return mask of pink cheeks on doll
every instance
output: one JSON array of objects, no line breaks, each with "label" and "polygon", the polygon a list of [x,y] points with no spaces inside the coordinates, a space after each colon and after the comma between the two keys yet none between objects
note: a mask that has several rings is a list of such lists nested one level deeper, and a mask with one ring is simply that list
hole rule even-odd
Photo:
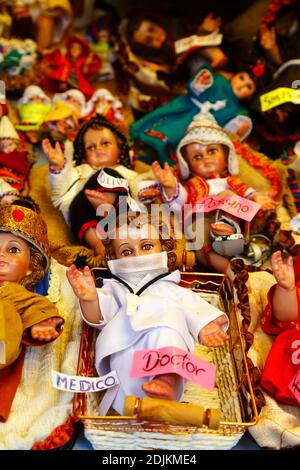
[{"label": "pink cheeks on doll", "polygon": [[27,275],[31,274],[30,268],[30,248],[27,242],[20,237],[14,235],[8,232],[0,232],[0,284],[6,281],[20,283]]},{"label": "pink cheeks on doll", "polygon": [[120,149],[117,140],[113,133],[109,129],[105,128],[99,129],[95,129],[89,128],[86,132],[84,136],[85,158],[86,162],[94,168],[99,169],[105,167],[110,167],[116,165],[120,160]]},{"label": "pink cheeks on doll", "polygon": [[209,175],[214,174],[219,177],[223,174],[227,166],[227,154],[224,148],[221,144],[212,144],[204,145],[197,143],[192,143],[183,147],[182,151],[183,155],[189,166],[190,170],[193,175],[204,177],[209,177]]}]

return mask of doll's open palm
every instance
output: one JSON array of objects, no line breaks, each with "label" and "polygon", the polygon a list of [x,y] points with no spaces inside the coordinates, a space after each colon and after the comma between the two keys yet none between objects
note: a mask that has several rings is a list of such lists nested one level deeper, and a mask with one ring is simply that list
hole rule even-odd
[{"label": "doll's open palm", "polygon": [[276,279],[279,286],[285,289],[289,290],[293,290],[295,287],[295,276],[293,264],[293,260],[290,255],[286,263],[283,261],[282,256],[280,251],[276,251],[271,258],[271,265],[273,272],[273,274]]},{"label": "doll's open palm", "polygon": [[200,32],[203,31],[209,33],[211,33],[219,29],[221,25],[221,18],[220,16],[216,17],[214,17],[214,15],[211,11],[204,19],[200,26]]},{"label": "doll's open palm", "polygon": [[31,327],[31,334],[32,338],[41,341],[50,341],[57,338],[59,335],[59,333],[56,328],[59,325],[63,323],[63,319],[58,317],[53,317],[46,320],[40,322],[36,324]]},{"label": "doll's open palm", "polygon": [[[224,345],[225,341],[229,338],[227,334],[222,330],[222,324],[224,324],[217,319],[216,320],[209,323],[209,324],[202,328],[199,334],[199,339],[202,344],[209,347],[216,347]],[[227,324],[227,320],[224,316],[226,322]]]},{"label": "doll's open palm", "polygon": [[85,266],[82,272],[77,269],[75,265],[71,265],[67,271],[67,276],[70,283],[76,296],[82,301],[93,301],[97,300],[97,292],[95,284],[94,279],[88,266]]},{"label": "doll's open palm", "polygon": [[85,190],[85,194],[88,200],[92,205],[95,208],[93,209],[97,209],[99,205],[104,204],[108,204],[109,202],[106,196],[101,192],[94,190]]},{"label": "doll's open palm", "polygon": [[167,162],[164,164],[164,168],[161,168],[160,164],[156,161],[152,164],[152,168],[157,180],[158,180],[165,190],[168,197],[171,197],[175,195],[177,181],[171,168]]},{"label": "doll's open palm", "polygon": [[261,205],[261,210],[266,211],[275,209],[277,205],[277,202],[273,199],[266,193],[260,192],[255,194],[250,198],[254,201]]},{"label": "doll's open palm", "polygon": [[46,157],[50,164],[54,166],[62,168],[64,165],[65,157],[60,145],[59,142],[56,142],[54,148],[50,143],[49,139],[43,139],[42,143],[42,147]]}]

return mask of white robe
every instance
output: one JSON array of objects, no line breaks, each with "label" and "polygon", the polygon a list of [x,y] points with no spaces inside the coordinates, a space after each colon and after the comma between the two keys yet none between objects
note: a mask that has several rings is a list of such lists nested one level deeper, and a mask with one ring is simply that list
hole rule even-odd
[{"label": "white robe", "polygon": [[[88,323],[92,326],[102,329],[96,341],[96,368],[99,375],[104,375],[112,370],[116,370],[120,380],[120,384],[113,402],[113,406],[119,414],[123,414],[123,407],[125,396],[132,395],[141,397],[145,396],[141,388],[142,383],[152,378],[130,378],[130,372],[134,350],[168,347],[166,346],[174,346],[189,352],[194,352],[194,342],[198,340],[199,331],[206,325],[224,313],[201,298],[199,294],[177,285],[180,281],[180,274],[178,270],[156,281],[148,287],[138,296],[130,292],[128,288],[115,279],[105,280],[101,289],[97,289],[100,307],[104,320],[99,324]],[[135,293],[153,278],[148,273],[139,284],[132,287]],[[184,386],[183,378],[175,392],[177,401],[181,398]],[[227,323],[225,329],[229,328]]]}]

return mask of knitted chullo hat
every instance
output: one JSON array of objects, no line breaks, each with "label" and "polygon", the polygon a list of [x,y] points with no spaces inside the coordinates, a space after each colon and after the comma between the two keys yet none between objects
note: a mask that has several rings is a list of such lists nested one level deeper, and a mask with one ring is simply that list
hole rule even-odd
[{"label": "knitted chullo hat", "polygon": [[30,244],[34,245],[39,250],[43,256],[45,261],[46,269],[49,269],[49,257],[50,257],[47,233],[47,226],[40,214],[39,214],[34,210],[30,208],[15,204],[0,206],[0,232],[9,232],[26,240]]},{"label": "knitted chullo hat", "polygon": [[184,136],[179,143],[177,149],[177,157],[181,178],[186,180],[189,176],[190,171],[186,161],[182,155],[182,148],[188,144],[197,143],[204,145],[213,144],[222,144],[229,148],[228,159],[228,172],[232,175],[238,174],[239,170],[237,158],[233,144],[226,132],[218,125],[213,116],[209,113],[199,113],[194,116],[193,120],[188,127]]}]

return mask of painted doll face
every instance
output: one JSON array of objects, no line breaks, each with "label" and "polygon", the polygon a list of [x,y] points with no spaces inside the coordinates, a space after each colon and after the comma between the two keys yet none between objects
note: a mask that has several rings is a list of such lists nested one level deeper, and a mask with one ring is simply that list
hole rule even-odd
[{"label": "painted doll face", "polygon": [[102,43],[108,43],[109,39],[109,35],[107,30],[103,29],[98,32],[98,41]]},{"label": "painted doll face", "polygon": [[161,48],[167,37],[166,32],[162,27],[155,23],[149,20],[143,20],[140,25],[138,29],[134,32],[133,37],[134,41],[140,44],[157,49]]},{"label": "painted doll face", "polygon": [[35,95],[31,97],[29,101],[31,103],[42,104],[44,102],[43,99],[39,96]]},{"label": "painted doll face", "polygon": [[104,127],[100,129],[93,129],[91,128],[87,130],[84,136],[85,158],[86,162],[90,165],[95,169],[99,169],[105,167],[110,167],[116,165],[120,160],[120,149],[117,140],[115,136],[111,130]]},{"label": "painted doll face", "polygon": [[236,74],[232,77],[231,82],[232,89],[236,97],[242,100],[250,97],[255,93],[256,87],[255,83],[247,72],[241,72],[237,74]]},{"label": "painted doll face", "polygon": [[6,281],[19,283],[27,276],[31,274],[30,265],[30,248],[28,243],[20,237],[14,235],[8,232],[0,232],[0,284]]},{"label": "painted doll face", "polygon": [[0,151],[4,152],[5,153],[9,153],[14,152],[17,148],[17,144],[15,140],[11,139],[0,139]]},{"label": "painted doll face", "polygon": [[77,42],[73,42],[70,46],[70,47],[69,51],[72,58],[77,59],[81,54],[83,50],[82,46],[81,44]]},{"label": "painted doll face", "polygon": [[212,174],[221,176],[226,168],[227,162],[227,157],[226,152],[224,148],[221,144],[212,144],[204,145],[197,143],[191,143],[182,148],[182,152],[184,157],[187,162],[191,172],[194,175],[203,177],[208,178]]},{"label": "painted doll face", "polygon": [[68,96],[66,100],[66,101],[70,106],[71,108],[77,110],[80,114],[81,110],[81,106],[80,102],[73,97],[72,96]]},{"label": "painted doll face", "polygon": [[76,128],[76,125],[73,119],[74,118],[69,117],[71,118],[62,119],[58,121],[56,121],[56,127],[58,132],[63,136],[70,137]]},{"label": "painted doll face", "polygon": [[116,237],[113,241],[113,247],[115,252],[115,256],[119,259],[125,257],[141,256],[149,254],[162,253],[162,248],[157,228],[150,224],[145,224],[138,228],[129,226],[125,225],[119,227],[116,233]]}]

